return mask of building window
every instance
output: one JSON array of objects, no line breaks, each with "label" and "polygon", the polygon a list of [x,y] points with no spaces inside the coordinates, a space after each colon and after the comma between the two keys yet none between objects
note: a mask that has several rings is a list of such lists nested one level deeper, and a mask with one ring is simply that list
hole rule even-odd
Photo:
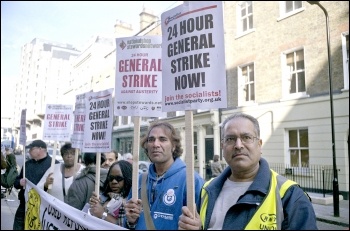
[{"label": "building window", "polygon": [[348,90],[349,88],[349,32],[347,32],[342,34],[342,49],[343,59],[343,63],[344,85],[344,89]]},{"label": "building window", "polygon": [[304,10],[303,4],[302,1],[280,1],[279,4],[280,18],[277,20],[279,20],[283,19],[300,12]]},{"label": "building window", "polygon": [[283,89],[284,97],[295,96],[305,96],[306,94],[305,68],[304,59],[304,51],[302,48],[301,50],[297,50],[289,52],[284,54],[283,61],[284,69],[283,67],[284,72],[283,77],[284,75],[283,82]]},{"label": "building window", "polygon": [[208,125],[205,127],[206,131],[206,135],[213,135],[214,134],[214,130],[212,126]]},{"label": "building window", "polygon": [[289,151],[290,165],[292,167],[297,167],[308,168],[309,166],[309,154],[308,133],[308,129],[296,129],[294,130],[289,130],[288,133],[288,139],[289,143],[288,144],[289,148],[288,153]]},{"label": "building window", "polygon": [[176,116],[184,116],[185,115],[185,111],[176,111]]},{"label": "building window", "polygon": [[238,21],[237,26],[238,24],[238,29],[237,33],[240,34],[241,34],[248,31],[253,29],[253,12],[252,1],[242,1],[238,3],[237,12],[238,17]]},{"label": "building window", "polygon": [[238,75],[239,95],[239,100],[240,104],[243,104],[249,102],[254,102],[255,100],[255,83],[254,68],[254,64],[249,64],[247,65],[238,67]]},{"label": "building window", "polygon": [[197,132],[193,132],[193,141],[194,155],[194,159],[197,160],[198,160],[198,154],[197,139]]},{"label": "building window", "polygon": [[127,125],[128,123],[128,117],[127,116],[123,116],[122,119],[122,124],[120,125]]},{"label": "building window", "polygon": [[121,116],[114,116],[115,122],[114,121],[114,126],[120,126],[121,124]]},{"label": "building window", "polygon": [[289,71],[289,76],[290,84],[289,93],[291,94],[305,91],[305,79],[304,58],[304,54],[303,50],[299,51],[296,51],[286,55],[287,67]]},{"label": "building window", "polygon": [[289,79],[290,83],[289,92],[291,94],[305,91],[305,77],[304,54],[304,50],[300,50],[302,51],[297,51],[290,53],[286,55],[287,65],[287,67],[289,71]]},{"label": "building window", "polygon": [[301,8],[302,6],[302,1],[284,1],[284,11],[285,13],[289,13]]},{"label": "building window", "polygon": [[132,141],[130,140],[128,140],[126,144],[127,148],[127,152],[130,153],[134,152],[133,151],[132,146]]}]

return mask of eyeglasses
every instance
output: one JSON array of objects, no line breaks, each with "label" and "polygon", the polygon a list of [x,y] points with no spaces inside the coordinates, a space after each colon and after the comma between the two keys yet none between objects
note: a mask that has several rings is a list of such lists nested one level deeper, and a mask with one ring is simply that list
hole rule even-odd
[{"label": "eyeglasses", "polygon": [[259,137],[255,137],[252,135],[243,135],[238,137],[236,136],[228,136],[223,139],[224,143],[230,145],[235,145],[237,141],[238,138],[240,138],[241,142],[245,144],[250,144],[254,142],[256,138],[257,140],[258,138]]},{"label": "eyeglasses", "polygon": [[124,177],[122,176],[118,176],[110,175],[109,174],[108,179],[111,183],[113,180],[116,180],[118,183],[124,180]]}]

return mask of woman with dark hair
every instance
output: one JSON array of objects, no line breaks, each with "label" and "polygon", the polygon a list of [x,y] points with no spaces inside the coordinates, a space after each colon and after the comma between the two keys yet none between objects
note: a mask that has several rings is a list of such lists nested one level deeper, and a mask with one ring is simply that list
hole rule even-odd
[{"label": "woman with dark hair", "polygon": [[[67,194],[69,189],[73,182],[75,176],[79,175],[85,166],[79,163],[74,164],[75,156],[75,148],[73,148],[71,143],[67,142],[61,147],[60,152],[64,163],[56,163],[54,170],[56,171],[52,172],[51,168],[48,169],[40,181],[37,186],[43,189],[48,193],[62,201],[66,201]],[[52,187],[49,190],[49,185]]]},{"label": "woman with dark hair", "polygon": [[94,191],[90,199],[90,214],[97,217],[117,225],[123,226],[123,220],[125,216],[125,211],[124,207],[126,198],[128,195],[132,186],[132,164],[125,160],[121,160],[112,164],[108,172],[107,177],[104,183],[102,192],[101,192],[99,198]]}]

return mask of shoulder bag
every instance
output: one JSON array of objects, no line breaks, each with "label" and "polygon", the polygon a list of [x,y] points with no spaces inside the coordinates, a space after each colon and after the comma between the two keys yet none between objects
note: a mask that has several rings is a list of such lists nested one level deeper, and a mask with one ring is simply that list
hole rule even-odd
[{"label": "shoulder bag", "polygon": [[152,219],[150,215],[150,209],[147,194],[147,174],[149,173],[143,173],[142,176],[142,183],[141,187],[142,203],[144,208],[143,210],[146,223],[147,229],[148,230],[156,230]]}]

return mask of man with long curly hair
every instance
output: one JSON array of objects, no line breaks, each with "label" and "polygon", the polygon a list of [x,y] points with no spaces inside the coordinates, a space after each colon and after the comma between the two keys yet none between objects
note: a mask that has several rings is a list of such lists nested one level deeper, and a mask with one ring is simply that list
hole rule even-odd
[{"label": "man with long curly hair", "polygon": [[[149,229],[146,224],[145,213],[149,213],[156,229],[161,230],[173,230],[178,229],[178,220],[181,213],[182,206],[187,205],[186,180],[186,164],[179,158],[183,152],[181,144],[181,138],[178,134],[173,126],[167,122],[161,121],[155,121],[150,127],[146,136],[141,139],[141,144],[146,154],[152,163],[149,167],[147,176],[142,173],[139,181],[140,187],[142,192],[142,178],[146,177],[146,199],[139,195],[141,199],[133,198],[126,203],[126,228],[132,229],[133,228],[143,230]],[[194,176],[195,190],[195,201],[198,202],[200,198],[200,190],[204,182],[196,171]],[[150,210],[143,209],[140,206],[148,200]],[[131,197],[132,193],[130,193],[129,198]]]}]

